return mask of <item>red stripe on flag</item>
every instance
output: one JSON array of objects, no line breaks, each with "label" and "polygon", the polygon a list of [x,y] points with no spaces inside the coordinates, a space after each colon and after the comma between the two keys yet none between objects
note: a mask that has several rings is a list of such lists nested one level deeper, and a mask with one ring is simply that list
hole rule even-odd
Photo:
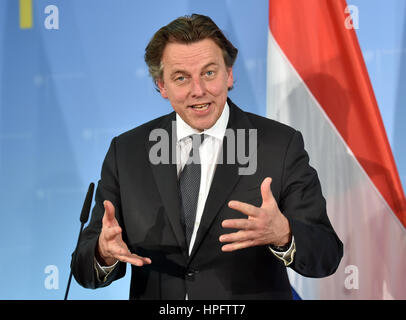
[{"label": "red stripe on flag", "polygon": [[358,42],[355,31],[346,28],[345,22],[349,15],[344,12],[347,5],[345,0],[324,1],[316,0],[269,0],[269,26],[272,34],[282,50],[333,123],[377,188],[401,222],[406,228],[406,201],[405,197],[383,123]]}]

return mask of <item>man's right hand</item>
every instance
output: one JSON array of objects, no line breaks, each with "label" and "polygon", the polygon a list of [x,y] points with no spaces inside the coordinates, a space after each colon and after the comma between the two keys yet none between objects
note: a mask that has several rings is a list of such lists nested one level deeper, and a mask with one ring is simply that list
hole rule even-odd
[{"label": "man's right hand", "polygon": [[122,230],[115,217],[115,209],[113,204],[106,199],[103,203],[105,210],[102,222],[102,230],[99,237],[96,258],[101,265],[110,266],[118,261],[126,262],[138,266],[142,266],[145,264],[151,264],[151,259],[142,257],[135,254],[131,253],[122,238]]}]

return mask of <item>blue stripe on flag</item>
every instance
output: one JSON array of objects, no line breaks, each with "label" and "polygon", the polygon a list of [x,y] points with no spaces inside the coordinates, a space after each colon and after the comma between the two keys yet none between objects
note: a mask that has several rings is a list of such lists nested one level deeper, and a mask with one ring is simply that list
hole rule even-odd
[{"label": "blue stripe on flag", "polygon": [[292,286],[291,285],[292,292],[293,300],[302,300],[302,299]]}]

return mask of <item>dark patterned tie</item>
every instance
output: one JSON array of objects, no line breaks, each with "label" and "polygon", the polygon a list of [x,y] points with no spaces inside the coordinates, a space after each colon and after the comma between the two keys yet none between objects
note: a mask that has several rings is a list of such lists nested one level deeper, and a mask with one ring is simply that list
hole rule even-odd
[{"label": "dark patterned tie", "polygon": [[189,157],[179,177],[179,187],[182,212],[183,210],[182,220],[184,223],[187,246],[189,247],[191,238],[193,231],[196,215],[201,176],[201,166],[200,161],[199,148],[204,139],[204,135],[195,134],[189,137],[192,138],[192,148],[189,154]]}]

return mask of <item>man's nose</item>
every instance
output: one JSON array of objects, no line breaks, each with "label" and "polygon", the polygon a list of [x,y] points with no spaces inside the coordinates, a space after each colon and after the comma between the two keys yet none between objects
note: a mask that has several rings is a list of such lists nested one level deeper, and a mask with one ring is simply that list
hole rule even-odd
[{"label": "man's nose", "polygon": [[191,95],[194,97],[199,97],[204,95],[205,91],[205,85],[203,80],[199,77],[192,80]]}]

